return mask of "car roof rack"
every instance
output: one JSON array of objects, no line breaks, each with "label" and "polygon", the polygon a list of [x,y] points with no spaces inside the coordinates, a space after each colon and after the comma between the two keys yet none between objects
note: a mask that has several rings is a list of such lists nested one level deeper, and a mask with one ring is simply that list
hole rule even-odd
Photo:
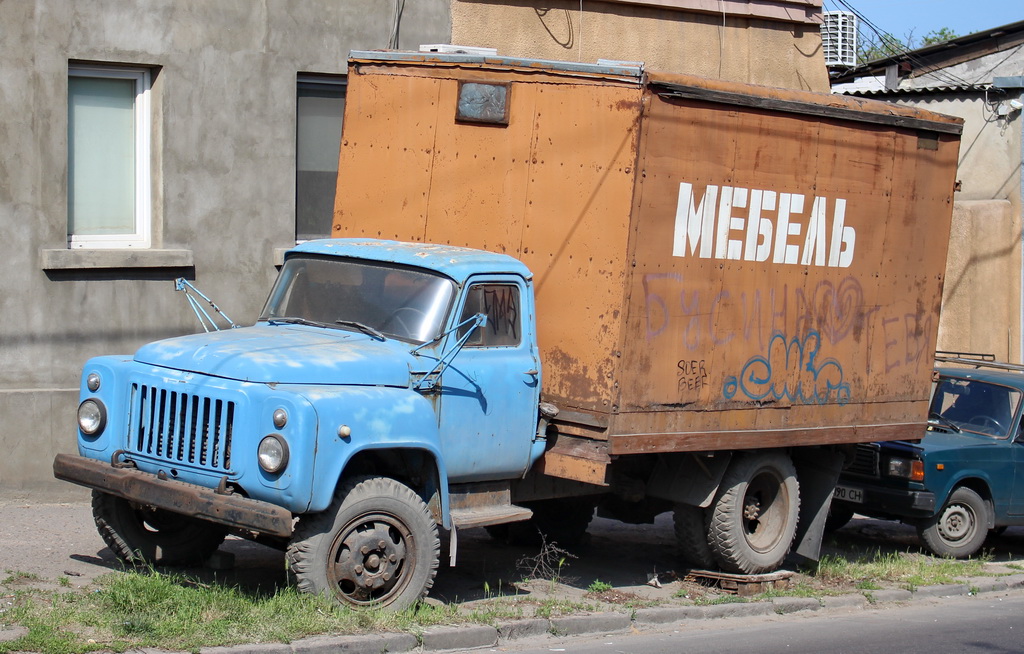
[{"label": "car roof rack", "polygon": [[970,366],[977,368],[989,368],[1012,371],[1024,372],[1024,365],[1001,362],[996,362],[994,354],[982,353],[966,353],[947,351],[936,351],[935,360],[939,362],[960,364]]}]

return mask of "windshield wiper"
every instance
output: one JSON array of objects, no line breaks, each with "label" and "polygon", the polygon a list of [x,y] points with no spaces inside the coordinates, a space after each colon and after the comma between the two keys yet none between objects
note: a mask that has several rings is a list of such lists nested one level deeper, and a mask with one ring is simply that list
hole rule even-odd
[{"label": "windshield wiper", "polygon": [[324,323],[299,317],[275,317],[267,320],[268,324],[274,325],[275,324],[298,324],[317,327],[326,328],[330,326]]},{"label": "windshield wiper", "polygon": [[963,430],[952,421],[936,412],[931,412],[929,415],[929,421],[933,420],[943,426],[947,427],[956,433],[961,433]]},{"label": "windshield wiper", "polygon": [[387,340],[383,333],[361,322],[348,320],[336,320],[335,324],[354,327],[366,334],[381,341]]}]

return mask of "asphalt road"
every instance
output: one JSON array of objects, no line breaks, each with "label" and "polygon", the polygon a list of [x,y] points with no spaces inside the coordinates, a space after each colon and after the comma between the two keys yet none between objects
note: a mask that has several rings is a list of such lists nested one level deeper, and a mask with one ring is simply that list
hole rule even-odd
[{"label": "asphalt road", "polygon": [[876,654],[888,652],[903,654],[985,654],[1018,653],[1024,651],[1024,590],[1011,593],[952,598],[900,607],[859,611],[847,614],[830,613],[756,619],[721,619],[657,634],[632,634],[577,639],[555,645],[540,639],[529,642],[515,642],[500,651],[527,654],[562,652],[569,654],[822,654]]}]

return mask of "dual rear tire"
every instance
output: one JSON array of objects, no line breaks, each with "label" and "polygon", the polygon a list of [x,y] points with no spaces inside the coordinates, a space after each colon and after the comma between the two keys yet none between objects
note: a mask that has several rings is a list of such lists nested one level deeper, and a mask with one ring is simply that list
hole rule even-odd
[{"label": "dual rear tire", "polygon": [[676,536],[683,558],[699,568],[720,568],[729,573],[754,574],[775,570],[782,564],[791,547],[796,531],[800,505],[798,480],[791,459],[782,451],[744,452],[735,456],[724,474],[713,502],[707,509],[688,505],[678,505],[675,512]]}]

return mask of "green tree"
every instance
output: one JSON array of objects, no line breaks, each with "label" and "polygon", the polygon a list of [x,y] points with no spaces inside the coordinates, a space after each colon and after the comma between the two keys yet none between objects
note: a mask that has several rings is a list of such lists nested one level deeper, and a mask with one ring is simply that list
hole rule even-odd
[{"label": "green tree", "polygon": [[931,31],[918,41],[911,30],[905,38],[901,39],[890,33],[878,34],[870,30],[862,29],[858,31],[857,60],[859,64],[903,53],[917,48],[939,43],[953,39],[959,36],[955,31],[948,27],[945,27]]},{"label": "green tree", "polygon": [[944,27],[937,30],[934,30],[925,35],[921,41],[921,47],[935,44],[951,40],[959,37],[960,35],[953,30],[947,27]]}]

